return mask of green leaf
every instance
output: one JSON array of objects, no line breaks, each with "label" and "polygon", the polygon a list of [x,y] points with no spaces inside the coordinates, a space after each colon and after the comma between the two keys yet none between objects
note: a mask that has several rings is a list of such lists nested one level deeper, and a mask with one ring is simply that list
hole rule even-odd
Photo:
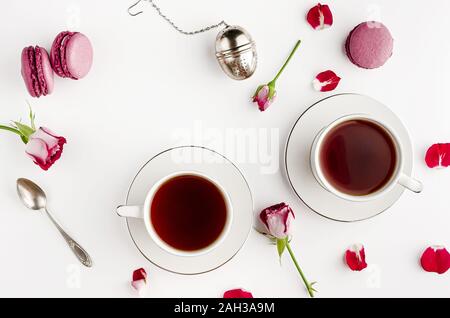
[{"label": "green leaf", "polygon": [[35,115],[32,110],[31,106],[28,101],[27,101],[29,108],[29,116],[31,124],[31,128],[34,130],[36,130],[35,123]]},{"label": "green leaf", "polygon": [[280,259],[282,255],[286,248],[287,240],[285,239],[277,239],[277,248]]},{"label": "green leaf", "polygon": [[19,122],[14,122],[17,128],[22,134],[24,136],[28,139],[29,136],[35,132],[36,131],[32,128]]},{"label": "green leaf", "polygon": [[3,130],[12,132],[18,135],[22,135],[22,134],[19,130],[14,127],[7,126],[1,125],[0,126],[0,130]]},{"label": "green leaf", "polygon": [[29,143],[28,142],[28,138],[23,135],[22,132],[17,129],[13,127],[8,126],[0,125],[0,130],[2,130],[9,131],[18,135],[25,144]]}]

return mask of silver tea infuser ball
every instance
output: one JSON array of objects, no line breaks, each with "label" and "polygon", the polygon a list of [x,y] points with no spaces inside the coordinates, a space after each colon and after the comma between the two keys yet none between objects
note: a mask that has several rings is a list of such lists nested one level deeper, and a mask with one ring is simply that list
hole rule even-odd
[{"label": "silver tea infuser ball", "polygon": [[247,31],[241,27],[237,26],[228,26],[218,34],[216,40],[216,57],[223,71],[231,78],[237,80],[243,80],[252,76],[255,71],[257,64],[257,55],[255,42]]}]

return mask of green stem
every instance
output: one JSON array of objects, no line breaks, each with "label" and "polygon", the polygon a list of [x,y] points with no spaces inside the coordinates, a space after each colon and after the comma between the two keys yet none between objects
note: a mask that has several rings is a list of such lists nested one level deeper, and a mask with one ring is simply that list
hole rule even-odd
[{"label": "green stem", "polygon": [[297,261],[293,252],[287,239],[286,240],[286,246],[291,257],[302,279],[304,283],[311,298],[315,297],[313,293],[314,291],[311,284],[309,283],[301,269]]},{"label": "green stem", "polygon": [[1,125],[0,126],[0,130],[4,130],[12,132],[20,136],[23,136],[23,134],[18,130],[12,127]]},{"label": "green stem", "polygon": [[286,67],[297,50],[301,43],[301,40],[298,40],[294,48],[290,54],[288,58],[273,80],[272,79],[272,83],[275,83],[276,81],[282,73]]}]

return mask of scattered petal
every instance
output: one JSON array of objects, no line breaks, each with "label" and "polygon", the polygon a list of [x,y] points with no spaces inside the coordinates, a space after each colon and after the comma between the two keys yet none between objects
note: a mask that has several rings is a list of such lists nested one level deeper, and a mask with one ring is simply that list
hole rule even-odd
[{"label": "scattered petal", "polygon": [[138,295],[142,295],[144,290],[145,290],[146,286],[146,282],[143,280],[132,281],[132,287],[137,291]]},{"label": "scattered petal", "polygon": [[131,285],[139,294],[140,295],[141,295],[147,284],[147,274],[145,270],[146,269],[140,268],[133,272]]},{"label": "scattered petal", "polygon": [[345,261],[349,268],[353,271],[361,271],[367,267],[367,264],[365,260],[365,253],[364,246],[361,244],[355,244],[348,248],[345,254]]},{"label": "scattered petal", "polygon": [[424,252],[421,257],[421,264],[423,269],[428,272],[433,272],[439,274],[444,274],[450,267],[450,255],[448,251],[442,246],[432,246],[427,248]]},{"label": "scattered petal", "polygon": [[140,268],[133,272],[133,281],[142,280],[144,280],[146,283],[147,275],[147,274],[145,270],[146,269]]},{"label": "scattered petal", "polygon": [[322,72],[317,75],[313,82],[313,86],[315,90],[323,92],[326,92],[334,90],[338,85],[341,79],[340,77],[336,75],[333,71],[329,70]]},{"label": "scattered petal", "polygon": [[328,5],[322,5],[319,3],[314,7],[310,9],[307,15],[307,20],[310,25],[316,30],[323,30],[323,29],[331,27],[333,23],[333,16],[331,11]]},{"label": "scattered petal", "polygon": [[425,158],[426,163],[429,168],[441,168],[450,166],[450,143],[438,143],[440,144],[435,144],[430,147],[427,152]]},{"label": "scattered petal", "polygon": [[223,298],[242,298],[240,299],[247,298],[253,298],[253,296],[251,292],[246,291],[242,289],[232,289],[234,290],[229,290],[224,293]]}]

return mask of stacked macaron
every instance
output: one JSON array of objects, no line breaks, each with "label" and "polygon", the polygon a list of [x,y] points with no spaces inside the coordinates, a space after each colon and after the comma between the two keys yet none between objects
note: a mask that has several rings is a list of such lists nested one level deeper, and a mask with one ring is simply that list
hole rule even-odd
[{"label": "stacked macaron", "polygon": [[38,97],[47,95],[52,93],[54,84],[53,77],[53,73],[47,51],[43,48],[30,46],[23,49],[21,58],[22,64],[21,73],[28,91],[32,97]]},{"label": "stacked macaron", "polygon": [[393,39],[390,32],[385,25],[379,22],[375,22],[364,22],[355,27],[350,33],[347,38],[345,46],[347,55],[351,62],[359,67],[367,69],[373,69],[383,66],[392,55],[393,53]]},{"label": "stacked macaron", "polygon": [[23,49],[21,61],[22,67],[21,73],[28,91],[32,97],[45,96],[53,92],[53,71],[60,77],[78,80],[86,76],[91,69],[93,58],[93,48],[88,38],[81,33],[65,31],[58,34],[53,42],[50,53],[50,59],[47,51],[43,48],[38,46],[34,47],[30,46]]},{"label": "stacked macaron", "polygon": [[53,69],[58,76],[65,78],[67,77],[76,80],[85,77],[88,73],[92,65],[93,57],[93,51],[92,46],[88,38],[83,33],[65,31],[58,34],[51,47],[50,58]]}]

